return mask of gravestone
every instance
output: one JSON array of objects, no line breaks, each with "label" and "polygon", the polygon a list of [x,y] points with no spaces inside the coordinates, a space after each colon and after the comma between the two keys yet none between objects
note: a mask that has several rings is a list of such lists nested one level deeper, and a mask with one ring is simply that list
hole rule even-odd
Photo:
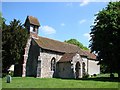
[{"label": "gravestone", "polygon": [[6,80],[7,83],[10,83],[11,81],[12,80],[10,75],[7,75]]}]

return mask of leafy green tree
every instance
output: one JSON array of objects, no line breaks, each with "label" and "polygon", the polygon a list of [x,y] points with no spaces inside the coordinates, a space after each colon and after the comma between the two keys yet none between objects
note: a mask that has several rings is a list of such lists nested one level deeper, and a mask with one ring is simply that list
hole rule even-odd
[{"label": "leafy green tree", "polygon": [[106,8],[105,8],[100,11],[99,12],[96,16],[97,16],[94,23],[95,25],[92,26],[90,35],[91,35],[92,39],[91,37],[90,45],[91,51],[97,53],[98,55],[98,59],[100,64],[106,65],[110,72],[110,73],[117,72],[120,79],[120,2],[109,2],[109,3]]},{"label": "leafy green tree", "polygon": [[[0,13],[0,37],[1,39],[2,33],[2,24],[3,20],[1,12]],[[2,58],[0,58],[0,77],[2,77]],[[1,41],[3,40],[0,39],[0,57],[2,57],[2,44]]]},{"label": "leafy green tree", "polygon": [[29,35],[28,35],[27,31],[20,22],[19,20],[14,19],[14,20],[10,22],[10,25],[6,25],[4,21],[2,27],[2,51],[3,49],[2,55],[3,61],[2,59],[3,67],[2,65],[3,69],[3,72],[6,73],[7,69],[13,64],[17,63],[21,64],[23,59],[24,51],[24,49],[26,45],[27,39]]},{"label": "leafy green tree", "polygon": [[1,31],[3,22],[5,22],[5,20],[2,15],[1,11],[0,14],[0,29]]},{"label": "leafy green tree", "polygon": [[2,15],[0,11],[0,30],[2,26]]},{"label": "leafy green tree", "polygon": [[65,40],[64,42],[76,45],[80,47],[80,48],[85,50],[89,50],[89,49],[77,40],[75,39],[68,39],[70,40]]}]

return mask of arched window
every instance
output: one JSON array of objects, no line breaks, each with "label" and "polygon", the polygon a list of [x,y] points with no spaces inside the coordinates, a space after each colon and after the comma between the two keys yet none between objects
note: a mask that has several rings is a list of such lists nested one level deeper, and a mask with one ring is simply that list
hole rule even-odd
[{"label": "arched window", "polygon": [[86,74],[85,69],[85,63],[83,61],[82,65],[83,71],[83,76]]},{"label": "arched window", "polygon": [[56,67],[56,61],[54,57],[53,57],[51,61],[51,71],[55,71]]}]

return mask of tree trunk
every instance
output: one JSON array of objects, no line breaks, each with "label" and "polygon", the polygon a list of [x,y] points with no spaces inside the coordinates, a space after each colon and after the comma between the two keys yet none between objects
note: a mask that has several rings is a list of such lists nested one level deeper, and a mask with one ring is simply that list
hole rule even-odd
[{"label": "tree trunk", "polygon": [[120,72],[118,72],[118,78],[120,82]]},{"label": "tree trunk", "polygon": [[114,74],[112,73],[110,73],[110,78],[113,79],[114,78]]}]

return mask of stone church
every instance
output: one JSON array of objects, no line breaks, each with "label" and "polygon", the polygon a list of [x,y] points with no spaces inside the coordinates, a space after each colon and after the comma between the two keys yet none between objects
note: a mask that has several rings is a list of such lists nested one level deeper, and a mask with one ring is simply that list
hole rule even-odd
[{"label": "stone church", "polygon": [[98,61],[96,61],[96,57],[95,54],[90,53],[90,51],[86,51],[79,48],[78,46],[59,41],[44,37],[38,36],[38,32],[40,25],[38,19],[32,16],[27,16],[26,20],[24,25],[30,34],[30,36],[27,42],[24,55],[24,59],[22,65],[21,76],[24,77],[30,76],[34,77],[47,78],[51,78],[55,77],[62,78],[81,78],[86,74],[92,75],[95,74],[99,74],[100,72],[100,67],[101,66],[97,65]]}]

